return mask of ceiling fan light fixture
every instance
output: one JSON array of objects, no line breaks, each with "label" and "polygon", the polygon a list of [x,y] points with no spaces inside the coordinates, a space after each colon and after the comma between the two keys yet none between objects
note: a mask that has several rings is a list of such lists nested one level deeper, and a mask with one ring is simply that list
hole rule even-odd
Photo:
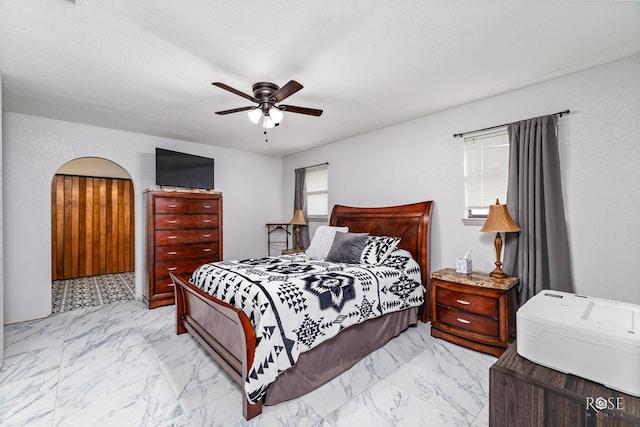
[{"label": "ceiling fan light fixture", "polygon": [[248,116],[251,121],[255,124],[258,124],[263,114],[262,115],[262,110],[259,108],[254,108],[248,112]]},{"label": "ceiling fan light fixture", "polygon": [[282,87],[270,82],[258,82],[253,85],[253,96],[240,91],[220,82],[212,82],[213,85],[227,91],[256,103],[258,105],[229,109],[215,112],[219,115],[225,115],[242,111],[248,111],[248,117],[254,124],[258,124],[262,118],[262,127],[265,129],[270,129],[280,124],[284,117],[283,111],[319,117],[322,113],[322,110],[291,105],[287,105],[275,106],[304,87],[300,84],[292,79]]},{"label": "ceiling fan light fixture", "polygon": [[269,110],[269,115],[275,124],[277,124],[281,122],[284,116],[282,112],[277,108],[272,106]]}]

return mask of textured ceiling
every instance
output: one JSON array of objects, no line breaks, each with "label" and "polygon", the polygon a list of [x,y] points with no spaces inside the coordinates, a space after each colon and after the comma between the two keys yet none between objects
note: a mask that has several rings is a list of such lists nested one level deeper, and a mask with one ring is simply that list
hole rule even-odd
[{"label": "textured ceiling", "polygon": [[[3,79],[3,109],[10,111],[280,156],[352,136],[635,54],[640,53],[640,2],[599,1],[351,0],[299,1],[121,0],[0,0],[0,69]],[[247,100],[210,85],[218,80],[249,94],[256,81],[269,81],[282,85],[293,78],[306,86],[283,103],[325,110],[320,118],[286,112],[282,125],[269,131],[267,143],[262,128],[251,123],[244,112],[225,116],[214,115],[215,111],[251,105]]]}]

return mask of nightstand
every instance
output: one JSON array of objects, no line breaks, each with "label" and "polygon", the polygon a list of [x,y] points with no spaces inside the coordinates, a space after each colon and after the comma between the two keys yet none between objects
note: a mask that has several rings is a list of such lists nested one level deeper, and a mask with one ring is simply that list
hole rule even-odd
[{"label": "nightstand", "polygon": [[455,269],[447,268],[431,273],[431,335],[479,351],[499,357],[504,351],[515,336],[515,312],[517,308],[517,285],[520,280],[516,277],[509,277],[502,279],[493,278],[487,273],[474,272],[470,274],[455,273]]},{"label": "nightstand", "polygon": [[282,250],[281,254],[284,255],[288,255],[300,253],[305,252],[305,249],[301,249],[291,248],[293,249],[288,249]]}]

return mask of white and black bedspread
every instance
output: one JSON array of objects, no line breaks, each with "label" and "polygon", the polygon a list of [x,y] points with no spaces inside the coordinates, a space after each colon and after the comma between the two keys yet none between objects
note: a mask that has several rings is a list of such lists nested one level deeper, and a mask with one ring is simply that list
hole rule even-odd
[{"label": "white and black bedspread", "polygon": [[243,310],[247,315],[255,328],[256,338],[255,357],[245,384],[245,391],[249,400],[254,403],[260,400],[279,373],[293,366],[301,353],[338,334],[340,330],[368,319],[422,304],[424,295],[419,264],[406,251],[397,248],[381,265],[331,263],[311,258],[303,254],[219,262],[201,266],[192,274],[191,283],[213,296]]}]

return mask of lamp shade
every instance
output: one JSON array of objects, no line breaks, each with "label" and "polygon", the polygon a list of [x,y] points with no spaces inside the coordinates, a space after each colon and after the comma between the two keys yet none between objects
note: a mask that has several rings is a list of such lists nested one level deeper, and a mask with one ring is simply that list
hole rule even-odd
[{"label": "lamp shade", "polygon": [[515,232],[520,231],[519,227],[510,216],[506,205],[501,205],[497,199],[496,204],[489,207],[489,212],[486,221],[479,231],[486,232],[494,232],[498,233],[503,232]]},{"label": "lamp shade", "polygon": [[275,107],[271,107],[269,110],[269,114],[275,124],[277,124],[281,122],[283,118],[283,113],[279,109]]},{"label": "lamp shade", "polygon": [[266,129],[269,129],[274,127],[275,126],[275,122],[273,120],[269,115],[265,115],[263,121],[262,127]]},{"label": "lamp shade", "polygon": [[257,124],[260,120],[260,119],[263,115],[262,110],[259,108],[254,108],[247,113],[250,120],[255,124]]},{"label": "lamp shade", "polygon": [[294,215],[290,222],[290,224],[297,225],[305,225],[307,224],[304,218],[303,211],[301,210],[294,210]]}]

